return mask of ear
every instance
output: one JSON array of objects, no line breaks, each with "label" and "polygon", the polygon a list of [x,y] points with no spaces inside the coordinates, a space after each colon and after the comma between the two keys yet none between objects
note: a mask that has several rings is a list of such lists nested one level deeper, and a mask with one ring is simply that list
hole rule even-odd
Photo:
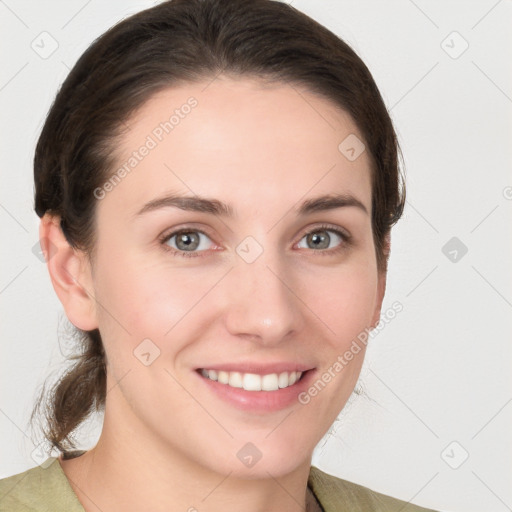
[{"label": "ear", "polygon": [[47,214],[41,219],[39,233],[41,248],[45,258],[53,287],[64,308],[66,315],[73,325],[80,329],[89,331],[98,328],[96,317],[96,304],[93,294],[93,283],[90,265],[85,253],[70,246],[61,229],[59,216]]},{"label": "ear", "polygon": [[374,314],[372,320],[372,327],[376,327],[380,319],[382,304],[386,289],[387,271],[387,263],[390,251],[390,233],[388,233],[384,240],[383,247],[385,266],[385,268],[381,270],[378,270],[378,278],[377,289],[376,302]]}]

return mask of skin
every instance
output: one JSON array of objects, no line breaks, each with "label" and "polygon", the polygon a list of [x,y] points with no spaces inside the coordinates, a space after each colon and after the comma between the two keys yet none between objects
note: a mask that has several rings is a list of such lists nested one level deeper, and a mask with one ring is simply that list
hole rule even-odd
[{"label": "skin", "polygon": [[[377,269],[371,225],[370,159],[366,151],[352,163],[337,148],[350,133],[362,138],[352,118],[329,101],[300,88],[283,84],[265,85],[257,80],[220,76],[217,80],[164,90],[152,98],[134,115],[116,150],[119,166],[141,145],[156,126],[193,95],[199,104],[116,186],[97,203],[97,243],[93,266],[84,254],[69,247],[58,226],[58,217],[43,217],[39,234],[54,245],[47,261],[52,283],[70,321],[83,330],[100,329],[107,356],[107,393],[104,424],[98,445],[79,458],[59,462],[86,511],[158,511],[171,510],[246,511],[303,511],[313,449],[328,430],[355,387],[364,357],[364,348],[306,406],[296,402],[284,410],[256,414],[238,409],[214,396],[194,374],[195,368],[235,361],[295,361],[309,364],[320,376],[346,351],[357,334],[378,323],[385,286],[385,274]],[[144,204],[169,192],[191,196],[195,194],[224,201],[237,213],[231,218],[167,207],[134,217]],[[185,226],[205,231],[197,257],[174,256],[159,241],[159,236]],[[296,210],[303,200],[334,193],[353,195],[366,207],[367,211],[351,206],[297,216]],[[307,241],[307,232],[323,232],[322,222],[343,229],[352,235],[348,244],[329,231],[331,241],[328,249],[319,249]],[[261,255],[250,265],[239,256],[235,248],[249,235],[264,249]],[[160,349],[160,356],[147,367],[134,356],[133,351],[147,337]],[[249,441],[262,452],[262,457],[251,469],[242,464],[235,454]],[[165,245],[177,251],[176,238]]]}]

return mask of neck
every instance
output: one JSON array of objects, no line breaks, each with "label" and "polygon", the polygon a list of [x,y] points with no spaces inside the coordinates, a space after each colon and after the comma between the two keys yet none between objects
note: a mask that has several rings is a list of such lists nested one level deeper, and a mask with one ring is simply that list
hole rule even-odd
[{"label": "neck", "polygon": [[260,471],[257,477],[238,475],[236,465],[232,471],[219,472],[189,458],[176,447],[171,446],[152,435],[137,421],[128,428],[126,420],[122,426],[114,419],[126,417],[119,414],[109,414],[106,406],[103,428],[99,441],[95,447],[79,457],[59,462],[86,512],[105,512],[109,511],[138,512],[145,510],[160,512],[171,510],[190,512],[200,512],[204,510],[211,512],[255,512],[277,510],[284,512],[297,512],[306,510],[307,481],[311,463],[311,457],[305,459],[301,465],[287,474],[272,476],[272,471]]}]

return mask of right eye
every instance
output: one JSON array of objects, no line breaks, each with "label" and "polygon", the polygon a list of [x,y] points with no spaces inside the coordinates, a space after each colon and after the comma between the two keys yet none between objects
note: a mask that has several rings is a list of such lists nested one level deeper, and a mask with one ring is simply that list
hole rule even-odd
[{"label": "right eye", "polygon": [[177,256],[189,257],[202,256],[198,253],[203,252],[209,249],[208,239],[212,245],[213,244],[208,235],[201,231],[196,229],[181,229],[165,235],[160,241],[165,250],[169,250]]}]

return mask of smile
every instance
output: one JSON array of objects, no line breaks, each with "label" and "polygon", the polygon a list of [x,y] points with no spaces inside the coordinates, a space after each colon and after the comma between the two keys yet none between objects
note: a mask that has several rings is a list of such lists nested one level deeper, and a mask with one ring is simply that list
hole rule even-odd
[{"label": "smile", "polygon": [[303,372],[297,371],[273,373],[262,375],[251,373],[244,373],[233,371],[229,371],[201,369],[200,372],[202,376],[206,378],[234,388],[242,388],[247,391],[274,391],[292,386],[301,378]]}]

